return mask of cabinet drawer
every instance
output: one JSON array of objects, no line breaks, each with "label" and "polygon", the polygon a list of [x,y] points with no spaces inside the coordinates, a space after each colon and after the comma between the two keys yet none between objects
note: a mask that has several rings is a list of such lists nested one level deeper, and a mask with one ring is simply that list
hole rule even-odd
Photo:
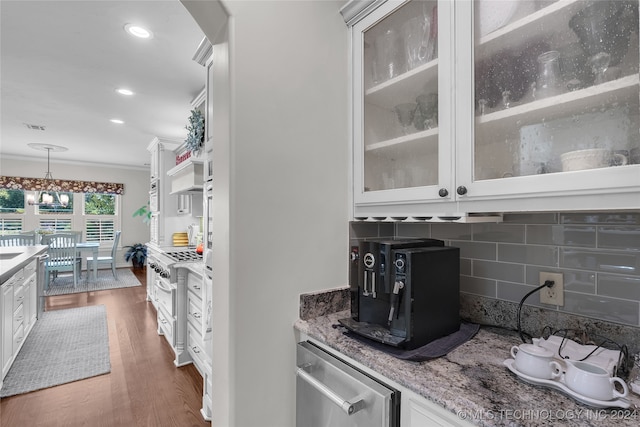
[{"label": "cabinet drawer", "polygon": [[188,295],[188,308],[187,317],[190,324],[199,331],[202,330],[202,323],[201,300],[189,292]]},{"label": "cabinet drawer", "polygon": [[20,325],[16,331],[14,331],[13,340],[13,349],[14,357],[17,352],[25,338],[24,333],[24,328],[22,323],[20,323]]},{"label": "cabinet drawer", "polygon": [[13,305],[14,308],[16,308],[23,303],[23,302],[25,298],[27,286],[25,286],[25,283],[21,283],[18,285],[14,286]]},{"label": "cabinet drawer", "polygon": [[36,272],[37,266],[37,260],[33,260],[28,264],[24,267],[23,272],[24,270],[24,277],[27,278]]},{"label": "cabinet drawer", "polygon": [[155,292],[157,304],[156,305],[157,311],[162,307],[171,318],[175,317],[176,313],[176,303],[175,299],[176,291],[172,285],[166,281],[160,279],[156,280]]},{"label": "cabinet drawer", "polygon": [[190,324],[187,329],[187,345],[189,354],[191,355],[195,365],[202,376],[204,377],[205,362],[207,357],[199,334]]},{"label": "cabinet drawer", "polygon": [[202,287],[203,281],[202,277],[196,275],[190,272],[188,274],[187,284],[188,290],[194,293],[198,298],[202,298]]},{"label": "cabinet drawer", "polygon": [[24,325],[24,305],[20,304],[16,309],[13,314],[13,330],[14,334],[18,329]]},{"label": "cabinet drawer", "polygon": [[24,272],[22,268],[15,273],[4,283],[3,282],[3,286],[11,285],[15,286],[21,284],[24,278]]},{"label": "cabinet drawer", "polygon": [[160,306],[157,311],[157,320],[159,329],[165,337],[169,344],[173,347],[175,346],[174,336],[175,324],[174,319],[166,314]]}]

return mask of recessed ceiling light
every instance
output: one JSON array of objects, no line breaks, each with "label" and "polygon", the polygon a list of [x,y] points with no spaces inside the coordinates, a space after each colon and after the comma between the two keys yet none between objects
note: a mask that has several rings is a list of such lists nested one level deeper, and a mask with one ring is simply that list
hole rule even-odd
[{"label": "recessed ceiling light", "polygon": [[124,124],[124,121],[119,119],[110,119],[111,122],[117,124]]},{"label": "recessed ceiling light", "polygon": [[130,96],[134,94],[134,92],[128,89],[124,88],[119,88],[115,90],[117,91],[116,92],[122,95]]},{"label": "recessed ceiling light", "polygon": [[152,38],[153,35],[152,32],[142,27],[136,25],[130,24],[126,24],[124,27],[125,31],[131,35],[139,38],[148,39]]}]

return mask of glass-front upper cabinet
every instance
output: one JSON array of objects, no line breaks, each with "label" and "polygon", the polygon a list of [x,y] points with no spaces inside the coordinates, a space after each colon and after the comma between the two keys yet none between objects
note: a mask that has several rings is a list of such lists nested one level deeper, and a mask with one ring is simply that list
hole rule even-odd
[{"label": "glass-front upper cabinet", "polygon": [[638,1],[562,0],[553,1],[535,0],[513,1],[477,0],[473,2],[456,2],[457,43],[456,54],[461,61],[458,65],[456,105],[458,131],[457,186],[466,188],[459,200],[492,196],[529,197],[533,194],[563,194],[570,196],[586,191],[594,195],[638,190],[640,178]]},{"label": "glass-front upper cabinet", "polygon": [[[353,26],[354,81],[353,86],[354,120],[354,168],[354,201],[357,207],[389,201],[400,202],[429,198],[441,199],[438,193],[441,188],[450,186],[453,179],[452,168],[452,84],[452,14],[453,2],[421,1],[377,1],[382,4]],[[448,67],[449,73],[441,72]]]}]

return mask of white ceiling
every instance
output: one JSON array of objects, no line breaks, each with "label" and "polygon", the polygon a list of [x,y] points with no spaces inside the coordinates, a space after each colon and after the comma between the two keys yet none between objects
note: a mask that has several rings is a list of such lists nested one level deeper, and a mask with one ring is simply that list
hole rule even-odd
[{"label": "white ceiling", "polygon": [[[0,119],[0,155],[4,158],[46,158],[47,152],[28,148],[29,143],[52,144],[67,147],[68,151],[51,153],[51,161],[74,161],[142,168],[150,162],[146,148],[154,136],[184,141],[193,98],[204,88],[205,69],[192,59],[204,35],[179,0],[113,1],[84,0],[80,1],[49,1],[0,0]],[[127,22],[143,26],[154,32],[151,40],[135,39],[122,29]],[[126,98],[114,92],[117,87],[127,87],[136,93]],[[25,124],[45,126],[45,131],[27,129]],[[120,125],[109,122],[114,117],[126,122]]]}]

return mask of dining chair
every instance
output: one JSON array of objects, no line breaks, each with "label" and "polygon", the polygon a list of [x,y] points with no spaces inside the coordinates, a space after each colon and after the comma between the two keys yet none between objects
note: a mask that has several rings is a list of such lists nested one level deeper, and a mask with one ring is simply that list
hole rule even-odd
[{"label": "dining chair", "polygon": [[95,260],[93,256],[87,257],[87,274],[91,270],[93,266],[92,262],[98,262],[98,268],[100,264],[110,264],[113,276],[117,281],[116,264],[116,253],[120,237],[121,231],[116,231],[115,234],[110,256],[99,256]]},{"label": "dining chair", "polygon": [[73,272],[74,288],[77,287],[78,278],[81,271],[81,258],[77,257],[77,246],[80,236],[78,233],[56,233],[47,235],[47,239],[49,259],[45,264],[45,276],[46,280],[45,289],[48,289],[50,285],[50,276],[52,272],[57,276],[57,272]]},{"label": "dining chair", "polygon": [[0,246],[28,246],[35,245],[36,239],[35,232],[26,232],[22,233],[7,235],[0,236]]}]

